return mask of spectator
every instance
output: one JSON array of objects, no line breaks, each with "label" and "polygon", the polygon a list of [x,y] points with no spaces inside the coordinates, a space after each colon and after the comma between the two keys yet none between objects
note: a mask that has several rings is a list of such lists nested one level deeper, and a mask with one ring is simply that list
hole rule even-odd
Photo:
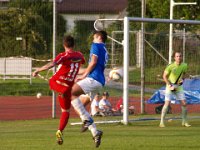
[{"label": "spectator", "polygon": [[109,93],[107,92],[103,92],[102,98],[99,103],[99,109],[106,115],[112,115],[112,108],[111,104],[108,99],[109,95]]},{"label": "spectator", "polygon": [[100,93],[97,93],[92,101],[91,106],[91,115],[94,116],[105,116],[103,112],[102,114],[102,112],[99,108]]},{"label": "spectator", "polygon": [[[118,101],[115,107],[115,108],[112,109],[112,110],[116,115],[116,113],[119,114],[123,114],[123,98],[121,97]],[[134,106],[129,106],[129,114],[134,114],[134,108],[135,110]]]},{"label": "spectator", "polygon": [[114,106],[116,107],[111,110],[116,113],[122,114],[123,103],[123,99],[121,97],[117,102],[116,106]]}]

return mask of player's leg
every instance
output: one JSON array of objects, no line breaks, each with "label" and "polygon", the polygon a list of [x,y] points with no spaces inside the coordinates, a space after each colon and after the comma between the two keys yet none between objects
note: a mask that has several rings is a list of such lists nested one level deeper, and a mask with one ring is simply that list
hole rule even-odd
[{"label": "player's leg", "polygon": [[61,113],[59,126],[57,131],[56,134],[57,142],[59,145],[63,144],[63,133],[62,133],[68,122],[69,117],[70,113],[71,99],[70,101],[71,95],[71,90],[70,88],[59,84],[54,80],[50,80],[49,85],[50,83],[50,88],[55,91],[58,92],[58,98],[61,109]]},{"label": "player's leg", "polygon": [[56,132],[57,142],[60,146],[63,142],[63,131],[65,128],[68,122],[70,114],[70,110],[71,102],[70,98],[71,94],[71,90],[70,89],[68,93],[60,94],[59,93],[58,98],[61,109],[60,123],[59,124],[58,131]]},{"label": "player's leg", "polygon": [[82,94],[90,93],[90,92],[99,88],[103,86],[102,85],[96,81],[91,79],[86,78],[86,79],[79,81],[76,85],[75,83],[72,89],[72,101],[71,103],[74,108],[78,114],[79,114],[82,121],[83,121],[83,125],[81,131],[83,132],[87,130],[88,128],[91,132],[95,143],[96,148],[97,146],[98,148],[101,142],[101,138],[104,132],[97,130],[96,126],[93,122],[93,120],[89,113],[86,110],[79,97]]},{"label": "player's leg", "polygon": [[72,105],[78,114],[79,114],[82,121],[86,123],[83,124],[86,124],[86,128],[81,130],[83,131],[83,132],[87,130],[87,125],[91,125],[89,124],[93,123],[93,120],[90,115],[86,110],[79,97],[80,95],[84,94],[88,94],[92,91],[94,91],[102,87],[101,83],[100,83],[95,80],[91,78],[86,78],[82,80],[73,85],[72,90],[72,96],[71,101],[72,99]]},{"label": "player's leg", "polygon": [[80,95],[85,94],[81,87],[77,84],[74,84],[72,90],[71,103],[75,110],[78,114],[80,117],[82,121],[87,120],[93,122],[93,121],[90,115],[85,108],[79,97]]},{"label": "player's leg", "polygon": [[79,97],[81,101],[85,108],[91,101],[91,97],[87,94],[83,94],[79,96]]},{"label": "player's leg", "polygon": [[187,118],[187,105],[185,100],[181,100],[180,103],[181,101],[182,116],[182,126],[188,127],[192,126],[188,123]]},{"label": "player's leg", "polygon": [[169,104],[170,104],[170,101],[169,100],[165,100],[165,103],[163,107],[161,112],[161,116],[160,125],[158,126],[163,127],[165,127],[165,122],[164,124],[165,117],[167,113]]},{"label": "player's leg", "polygon": [[65,128],[68,122],[68,121],[70,114],[70,107],[71,105],[70,94],[66,94],[62,95],[59,95],[58,98],[60,104],[61,110],[61,115],[60,119],[59,130],[62,132]]},{"label": "player's leg", "polygon": [[176,96],[177,100],[180,100],[182,112],[182,126],[188,127],[192,126],[188,124],[187,119],[187,104],[185,98],[184,92],[182,91],[178,91],[180,92],[177,92]]},{"label": "player's leg", "polygon": [[162,127],[165,127],[165,123],[164,122],[166,114],[167,114],[168,108],[170,104],[173,94],[172,92],[166,92],[165,95],[165,103],[163,107],[161,112],[161,116],[160,125],[158,126]]}]

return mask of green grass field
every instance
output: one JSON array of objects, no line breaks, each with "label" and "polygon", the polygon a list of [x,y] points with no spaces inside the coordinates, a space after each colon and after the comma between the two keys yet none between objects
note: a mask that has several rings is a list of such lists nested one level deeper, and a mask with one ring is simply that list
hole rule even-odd
[{"label": "green grass field", "polygon": [[[200,150],[200,145],[199,141],[200,137],[200,124],[198,119],[189,120],[193,127],[188,128],[180,126],[180,120],[174,120],[171,122],[167,122],[167,128],[158,128],[159,120],[149,121],[137,121],[133,122],[126,126],[120,123],[110,124],[98,124],[97,126],[104,131],[103,139],[102,140],[102,145],[97,149],[106,150]],[[55,135],[59,120],[57,119],[49,119],[47,120],[16,121],[10,121],[0,122],[0,149],[3,150],[59,150],[63,149],[70,150],[91,150],[95,149],[90,132],[80,133],[80,125],[75,126],[71,126],[70,122],[77,122],[81,120],[77,119],[71,119],[68,125],[64,132],[64,144],[61,146],[56,144]]]}]

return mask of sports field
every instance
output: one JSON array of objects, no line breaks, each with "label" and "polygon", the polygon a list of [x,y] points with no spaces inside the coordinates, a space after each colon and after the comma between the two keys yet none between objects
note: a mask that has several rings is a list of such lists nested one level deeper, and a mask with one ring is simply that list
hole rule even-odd
[{"label": "sports field", "polygon": [[[93,141],[90,132],[80,133],[80,125],[72,126],[69,124],[79,122],[80,120],[72,109],[71,116],[67,127],[64,132],[64,144],[61,146],[57,145],[55,135],[58,126],[60,113],[59,104],[57,108],[57,119],[51,119],[51,97],[42,97],[40,100],[35,97],[25,96],[20,97],[0,97],[0,114],[1,118],[0,125],[0,150],[53,150],[57,149],[82,150],[86,150],[95,149]],[[198,141],[200,138],[200,130],[198,112],[196,115],[193,111],[198,109],[198,105],[189,105],[189,121],[193,126],[189,128],[181,127],[181,120],[176,118],[181,118],[177,111],[181,112],[178,105],[173,105],[172,108],[173,113],[167,115],[167,120],[170,118],[174,118],[171,122],[166,121],[166,128],[160,128],[158,127],[160,115],[155,115],[154,110],[155,105],[150,104],[148,107],[147,111],[149,115],[139,115],[139,110],[136,110],[136,114],[128,116],[130,120],[136,120],[125,126],[120,123],[108,124],[97,124],[98,128],[103,130],[104,134],[102,144],[98,149],[115,150],[154,150],[180,150],[194,149],[199,150],[200,145]],[[99,117],[95,118],[95,121],[100,121],[121,120],[123,116],[116,116],[114,117]],[[137,103],[133,103],[138,109]],[[196,119],[190,119],[192,118],[198,118]]]},{"label": "sports field", "polygon": [[[102,140],[102,144],[98,149],[107,150],[199,150],[200,146],[199,140],[200,138],[200,131],[199,120],[192,119],[194,120],[189,120],[193,127],[188,128],[180,126],[180,120],[173,120],[172,122],[168,122],[166,128],[158,128],[159,120],[149,121],[139,121],[131,122],[129,125],[125,126],[119,123],[111,124],[99,124],[98,127],[104,131],[103,139]],[[94,144],[91,137],[90,132],[80,133],[80,126],[71,126],[70,122],[76,122],[80,119],[71,119],[68,125],[64,132],[64,142],[62,146],[56,144],[55,134],[57,126],[59,119],[50,119],[48,120],[42,120],[20,121],[4,121],[0,122],[0,149],[3,150],[54,150],[58,149],[79,150],[86,150],[95,149]]]}]

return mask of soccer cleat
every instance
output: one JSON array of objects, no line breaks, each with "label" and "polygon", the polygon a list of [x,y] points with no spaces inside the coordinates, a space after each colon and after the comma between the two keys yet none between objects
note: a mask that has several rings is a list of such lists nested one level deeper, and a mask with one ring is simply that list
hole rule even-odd
[{"label": "soccer cleat", "polygon": [[62,133],[59,129],[56,133],[57,142],[60,146],[61,145],[63,144],[63,140],[62,136],[64,135]]},{"label": "soccer cleat", "polygon": [[182,126],[186,127],[190,127],[191,125],[187,123],[182,123]]},{"label": "soccer cleat", "polygon": [[93,138],[93,139],[95,143],[95,147],[98,148],[100,146],[101,142],[101,140],[103,133],[102,131],[98,130],[97,133]]},{"label": "soccer cleat", "polygon": [[94,122],[92,118],[89,119],[91,120],[85,120],[83,123],[81,130],[81,132],[83,132],[87,131],[88,128],[91,124],[92,126],[93,121]]},{"label": "soccer cleat", "polygon": [[164,128],[166,126],[162,123],[160,123],[159,127]]}]

